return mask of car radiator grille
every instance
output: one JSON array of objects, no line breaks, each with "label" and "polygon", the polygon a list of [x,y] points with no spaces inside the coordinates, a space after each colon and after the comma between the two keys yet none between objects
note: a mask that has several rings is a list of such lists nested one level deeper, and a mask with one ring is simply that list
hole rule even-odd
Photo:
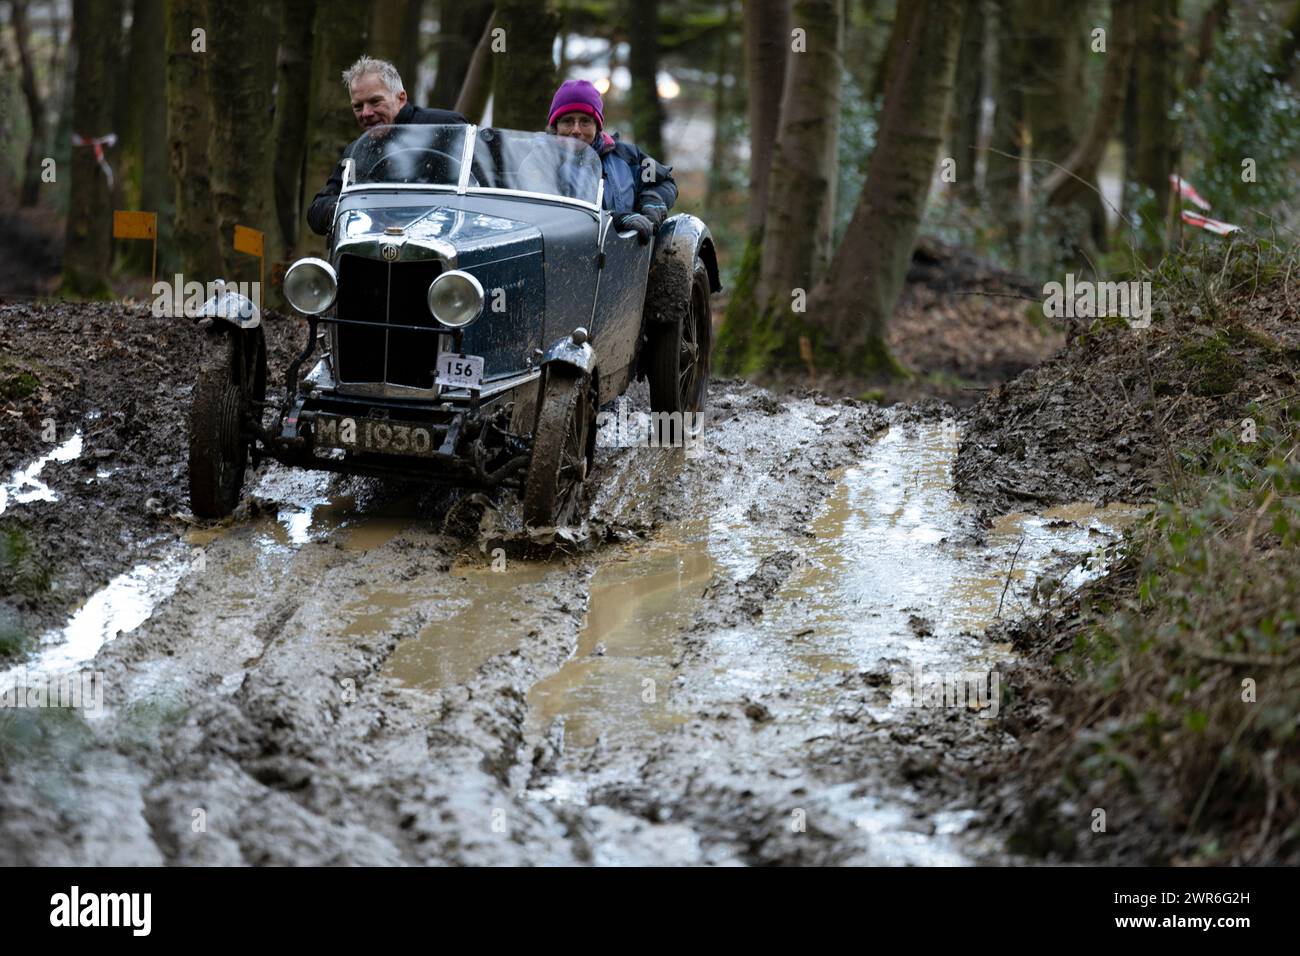
[{"label": "car radiator grille", "polygon": [[337,328],[337,358],[340,380],[345,383],[383,383],[432,390],[439,336],[429,332],[389,328],[390,324],[440,328],[427,307],[427,290],[443,266],[439,260],[388,263],[346,253],[340,259],[337,318],[368,325],[340,324]]}]

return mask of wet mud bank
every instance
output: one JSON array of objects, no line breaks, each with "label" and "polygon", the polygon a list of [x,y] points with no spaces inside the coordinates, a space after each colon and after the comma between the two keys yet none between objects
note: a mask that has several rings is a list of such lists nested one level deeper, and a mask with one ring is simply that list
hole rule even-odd
[{"label": "wet mud bank", "polygon": [[[9,621],[7,647],[29,646],[108,581],[169,549],[186,526],[186,418],[198,357],[198,340],[189,321],[154,317],[147,306],[110,303],[0,304],[0,621]],[[305,334],[296,320],[276,317],[267,322],[270,361],[285,364]]]},{"label": "wet mud bank", "polygon": [[1287,823],[1300,803],[1294,715],[1299,704],[1295,613],[1300,422],[1300,319],[1288,281],[1292,263],[1228,251],[1211,261],[1175,261],[1163,269],[1165,308],[1148,330],[1101,322],[1081,332],[1059,356],[997,389],[971,413],[954,469],[957,489],[995,511],[1079,501],[1149,504],[1120,546],[1096,554],[1106,573],[1089,582],[1045,578],[1033,594],[1036,611],[989,633],[1007,640],[1022,656],[1005,674],[1009,692],[1002,723],[1017,744],[981,796],[981,809],[1006,822],[1012,851],[1050,860],[1131,864],[1291,864],[1300,858],[1300,833]]}]

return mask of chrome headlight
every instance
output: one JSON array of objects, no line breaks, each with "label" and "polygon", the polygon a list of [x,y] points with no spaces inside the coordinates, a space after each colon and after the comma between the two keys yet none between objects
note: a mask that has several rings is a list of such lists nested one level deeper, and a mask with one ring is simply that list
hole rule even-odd
[{"label": "chrome headlight", "polygon": [[325,311],[333,304],[337,291],[337,276],[332,267],[325,261],[315,258],[304,258],[296,262],[287,270],[283,283],[284,295],[293,308],[308,315],[316,315]]},{"label": "chrome headlight", "polygon": [[484,291],[478,280],[473,276],[465,272],[454,270],[443,273],[432,281],[427,295],[428,307],[435,318],[444,325],[453,328],[461,328],[473,322],[481,313],[484,301]]}]

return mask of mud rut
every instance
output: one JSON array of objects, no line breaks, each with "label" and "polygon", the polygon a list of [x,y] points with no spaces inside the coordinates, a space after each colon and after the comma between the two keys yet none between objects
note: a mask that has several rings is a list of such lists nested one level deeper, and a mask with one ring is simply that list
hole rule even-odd
[{"label": "mud rut", "polygon": [[440,530],[446,497],[266,466],[253,486],[254,513],[223,527],[178,533],[157,559],[128,570],[84,605],[31,667],[91,666],[105,675],[107,714],[61,721],[38,746],[9,756],[0,798],[0,862],[58,864],[970,863],[1000,859],[1003,821],[980,813],[981,793],[1015,784],[997,777],[999,753],[1015,744],[986,710],[901,706],[892,681],[898,671],[991,672],[1010,660],[1010,649],[982,637],[997,611],[1022,614],[1038,573],[1065,574],[1081,554],[1110,539],[1127,514],[1078,508],[989,521],[949,490],[960,425],[937,407],[879,408],[809,399],[779,401],[752,386],[717,382],[698,455],[660,449],[601,450],[589,510],[603,543],[580,553],[536,560]]}]

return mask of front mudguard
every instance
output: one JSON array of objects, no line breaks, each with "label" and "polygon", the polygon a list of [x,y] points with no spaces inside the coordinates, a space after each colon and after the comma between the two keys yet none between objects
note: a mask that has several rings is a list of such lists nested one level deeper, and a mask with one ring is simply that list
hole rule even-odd
[{"label": "front mudguard", "polygon": [[557,363],[571,366],[590,375],[595,371],[597,359],[596,353],[589,341],[584,341],[580,344],[574,341],[573,336],[566,336],[550,346],[542,359],[541,366],[544,369]]},{"label": "front mudguard", "polygon": [[260,309],[253,301],[235,291],[226,289],[210,297],[203,305],[199,313],[200,319],[211,320],[214,324],[221,323],[233,328],[247,331],[259,327],[261,323]]}]

